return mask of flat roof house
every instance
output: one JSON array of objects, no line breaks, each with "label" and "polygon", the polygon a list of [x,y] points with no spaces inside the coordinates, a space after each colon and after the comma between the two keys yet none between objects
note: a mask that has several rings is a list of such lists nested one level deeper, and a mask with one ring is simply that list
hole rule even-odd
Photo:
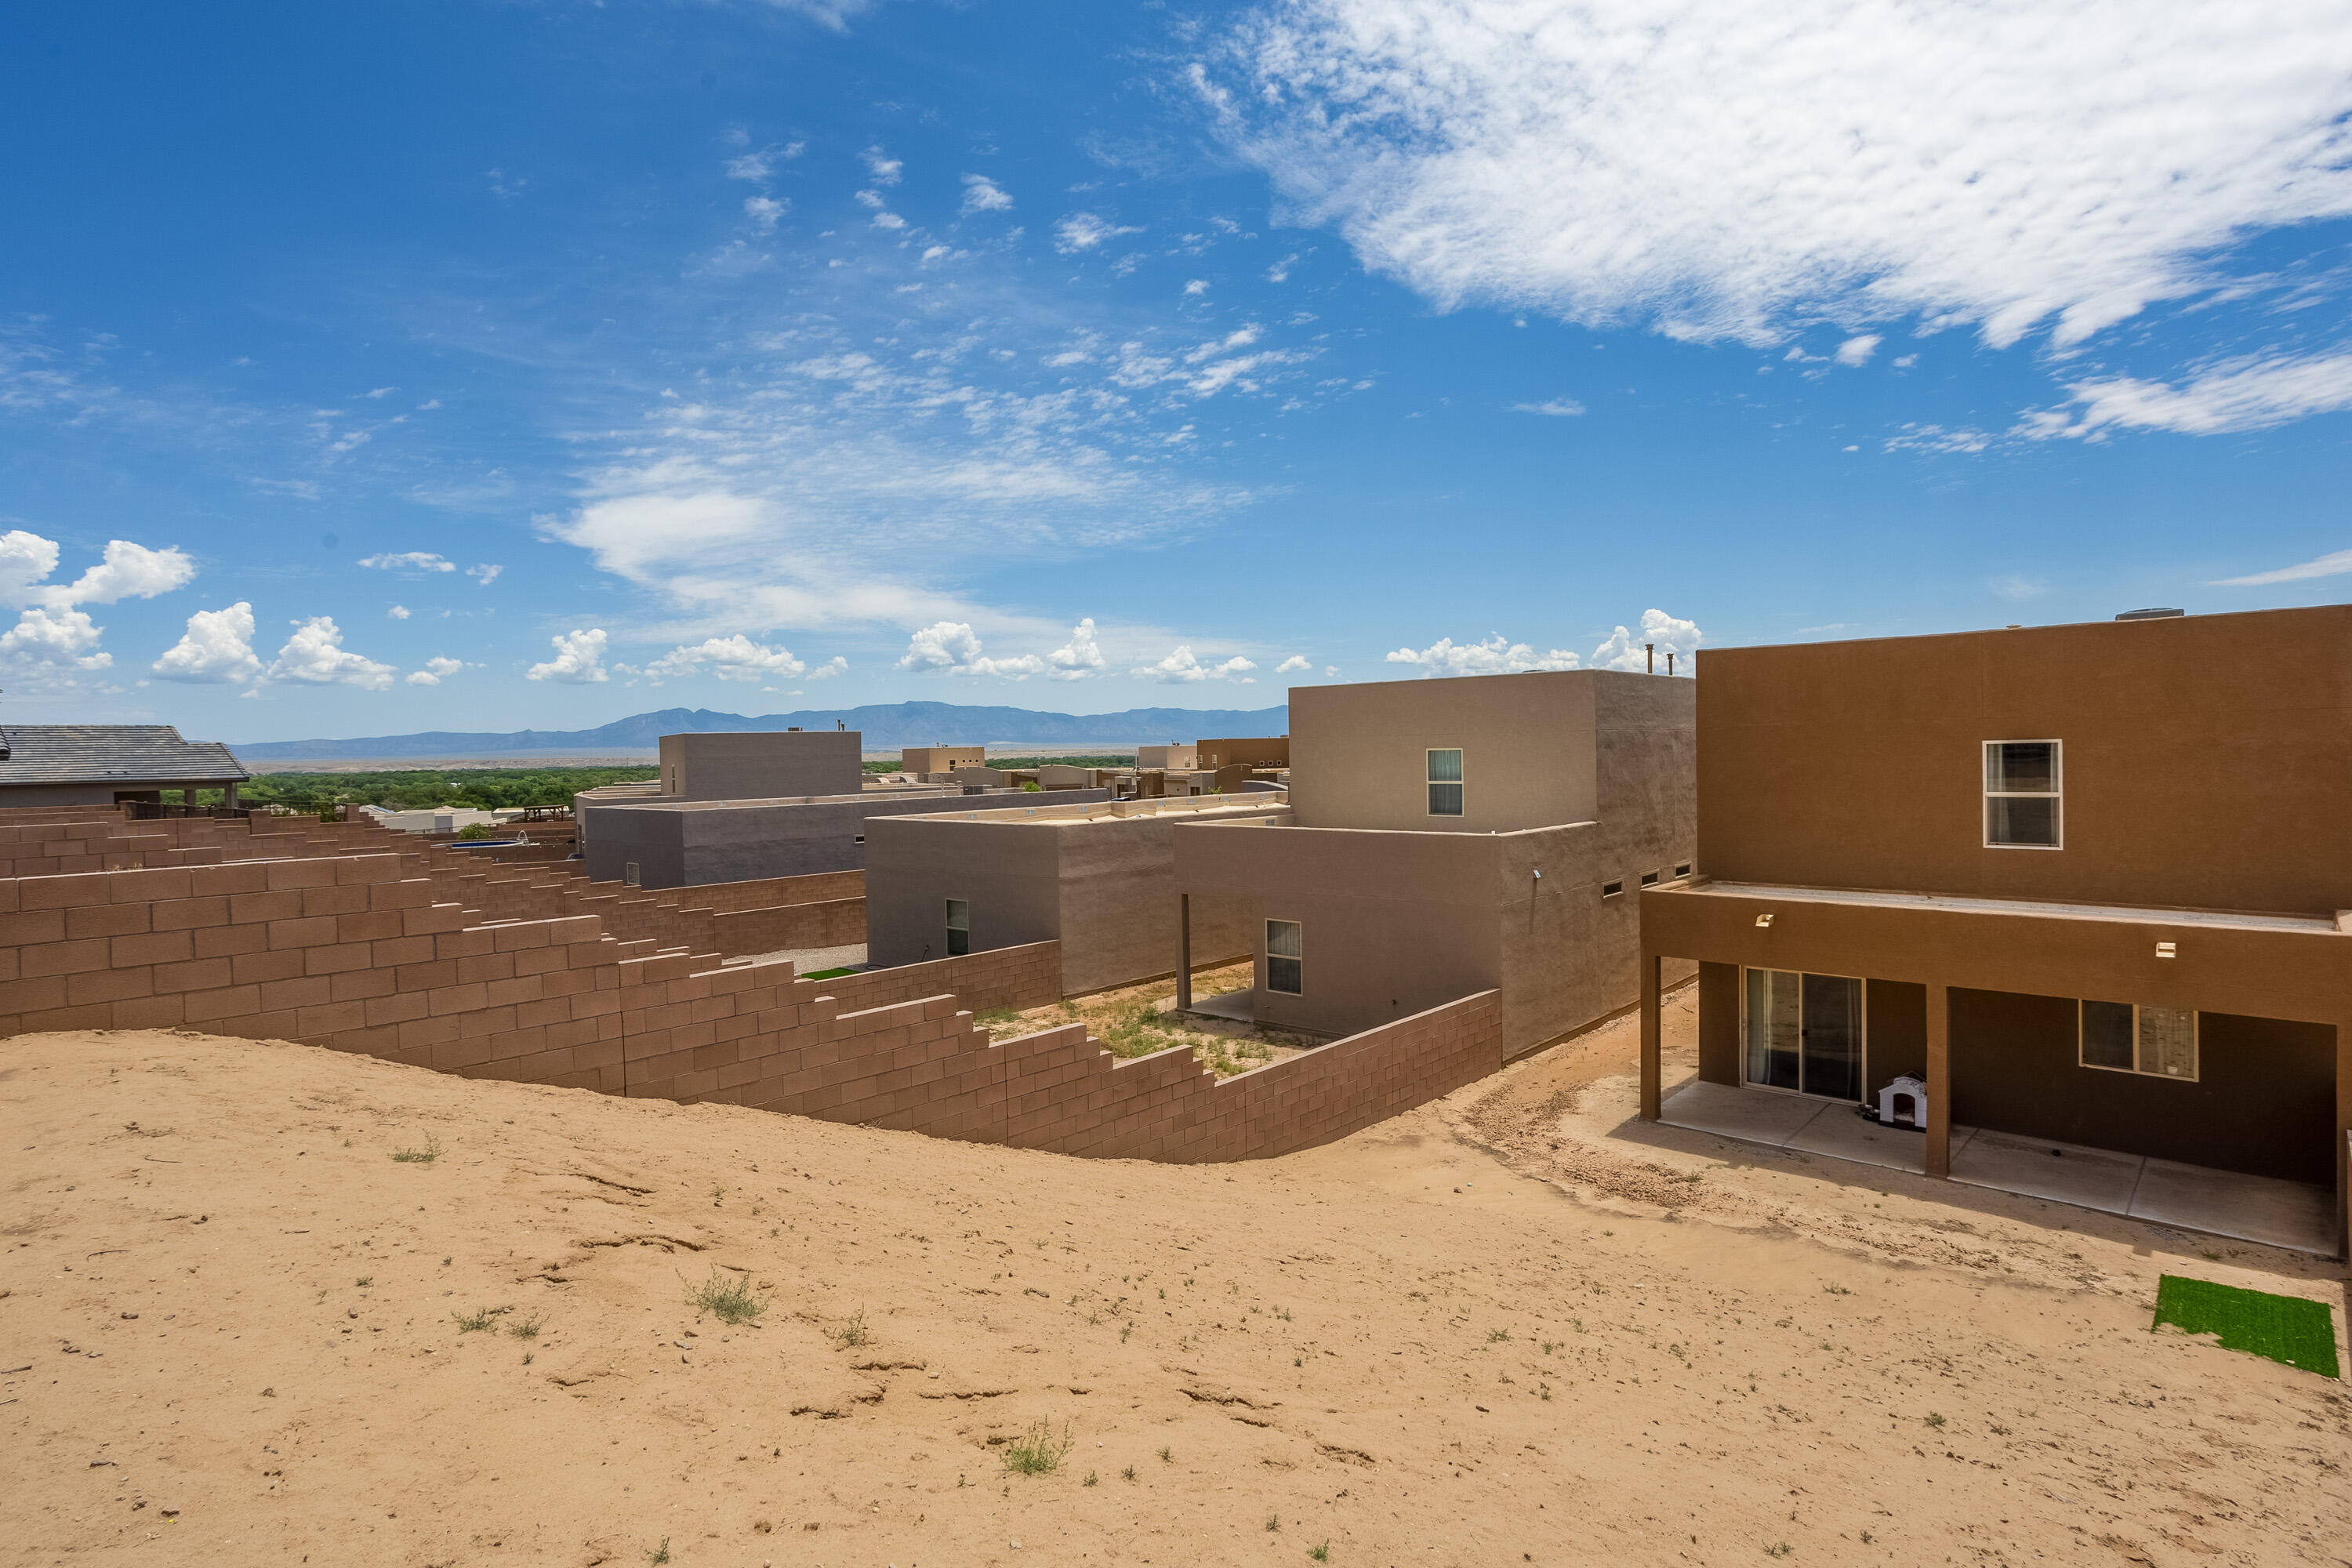
[{"label": "flat roof house", "polygon": [[985,747],[979,745],[942,745],[902,748],[901,770],[919,777],[949,773],[961,766],[982,766],[985,764]]},{"label": "flat roof house", "polygon": [[[2253,1240],[2340,1253],[2345,1246],[2346,1141],[2352,1115],[2352,606],[2335,606],[1699,653],[1696,872],[1642,893],[1643,1116]],[[1667,1097],[1659,1043],[1662,963],[1699,964],[1697,1078]]]},{"label": "flat roof house", "polygon": [[666,735],[659,738],[660,794],[667,798],[703,801],[826,795],[858,792],[864,784],[860,731],[720,731]]},{"label": "flat roof house", "polygon": [[[1202,820],[1257,820],[1285,810],[1278,795],[1213,796],[1068,804],[1068,793],[1026,794],[1029,805],[1003,808],[1002,798],[967,810],[866,821],[866,879],[868,957],[880,967],[1058,940],[1065,992],[1076,994],[1171,973],[1181,951],[1171,839],[1177,824]],[[1253,947],[1250,911],[1236,900],[1204,900],[1192,911],[1192,948],[1202,963],[1240,957]]]},{"label": "flat roof house", "polygon": [[1202,1003],[1200,1010],[1246,1015],[1258,1022],[1330,1035],[1352,1035],[1489,988],[1500,992],[1505,1055],[1529,1048],[1632,1006],[1637,999],[1638,889],[1687,868],[1693,847],[1693,682],[1607,671],[1570,671],[1292,689],[1288,812],[1244,825],[1180,825],[1175,830],[1175,890],[1186,903],[1239,900],[1247,911],[1255,980],[1251,991]]},{"label": "flat roof house", "polygon": [[215,742],[190,742],[170,725],[7,725],[0,728],[0,806],[110,805],[131,801],[158,803],[163,790],[223,789],[226,805],[236,805],[238,787],[251,776],[227,746]]}]

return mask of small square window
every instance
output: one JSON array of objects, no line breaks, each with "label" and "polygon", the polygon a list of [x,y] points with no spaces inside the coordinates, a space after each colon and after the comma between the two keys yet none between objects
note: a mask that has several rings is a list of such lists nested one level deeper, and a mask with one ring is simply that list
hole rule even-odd
[{"label": "small square window", "polygon": [[1657,883],[1659,879],[1659,874],[1655,872],[1641,873],[1640,879],[1640,884],[1644,887],[1652,886]]},{"label": "small square window", "polygon": [[1464,814],[1463,752],[1458,749],[1427,751],[1428,815],[1459,816]]},{"label": "small square window", "polygon": [[1266,989],[1271,992],[1295,995],[1303,994],[1303,944],[1301,925],[1297,921],[1269,920],[1265,922]]},{"label": "small square window", "polygon": [[1622,895],[1623,884],[1622,880],[1605,882],[1601,889],[1601,895],[1604,899]]},{"label": "small square window", "polygon": [[1985,847],[2056,848],[2062,847],[2062,787],[2061,744],[2060,741],[1990,741],[1983,743],[1984,840]]},{"label": "small square window", "polygon": [[858,845],[863,845],[866,841],[866,837],[862,834],[855,836],[854,842]]},{"label": "small square window", "polygon": [[2197,1016],[2193,1010],[2084,1000],[2079,1009],[2079,1062],[2085,1067],[2194,1081],[2199,1078],[2199,1037]]},{"label": "small square window", "polygon": [[967,900],[950,899],[946,900],[946,952],[949,956],[967,955],[971,951],[971,938]]}]

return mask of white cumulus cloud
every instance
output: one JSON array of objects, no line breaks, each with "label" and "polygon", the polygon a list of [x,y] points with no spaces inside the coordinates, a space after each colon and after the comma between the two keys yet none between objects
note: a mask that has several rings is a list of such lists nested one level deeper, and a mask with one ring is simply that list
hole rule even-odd
[{"label": "white cumulus cloud", "polygon": [[1167,684],[1184,684],[1213,679],[1239,680],[1244,683],[1255,683],[1246,673],[1257,668],[1254,662],[1241,656],[1234,656],[1220,663],[1204,664],[1196,658],[1189,645],[1180,645],[1155,665],[1136,668],[1131,673],[1139,678],[1147,678]]},{"label": "white cumulus cloud", "polygon": [[198,611],[189,616],[183,637],[152,664],[152,673],[163,679],[193,683],[244,684],[260,677],[263,667],[251,647],[257,625],[249,602],[240,601],[218,611]]},{"label": "white cumulus cloud", "polygon": [[110,541],[100,560],[69,584],[45,582],[58,565],[61,552],[57,542],[27,531],[13,530],[0,535],[0,601],[23,607],[17,624],[0,637],[0,663],[18,679],[50,684],[65,671],[94,672],[110,668],[113,658],[98,647],[104,631],[79,605],[116,603],[124,598],[157,596],[184,585],[196,574],[193,560],[176,548],[152,549],[123,540]]},{"label": "white cumulus cloud", "polygon": [[439,685],[444,679],[460,672],[467,667],[463,661],[436,655],[427,660],[425,667],[406,676],[407,684],[430,687]]},{"label": "white cumulus cloud", "polygon": [[1055,678],[1062,679],[1082,679],[1091,671],[1102,668],[1107,661],[1097,643],[1096,622],[1090,617],[1085,617],[1073,629],[1068,642],[1047,656]]},{"label": "white cumulus cloud", "polygon": [[561,634],[549,639],[556,651],[554,658],[531,666],[527,672],[527,679],[571,684],[605,683],[610,677],[603,663],[608,637],[602,627]]},{"label": "white cumulus cloud", "polygon": [[1281,674],[1312,670],[1312,662],[1304,657],[1294,655],[1285,659],[1276,667],[1276,673]]},{"label": "white cumulus cloud", "polygon": [[805,662],[794,657],[787,647],[761,646],[740,633],[723,637],[712,637],[698,645],[678,647],[646,667],[646,675],[658,679],[682,679],[700,673],[707,667],[719,679],[756,683],[768,679],[798,679],[807,668]]},{"label": "white cumulus cloud", "polygon": [[504,570],[502,564],[482,563],[467,569],[465,574],[477,579],[480,586],[487,587],[496,581]]},{"label": "white cumulus cloud", "polygon": [[1862,334],[1844,340],[1835,351],[1833,357],[1837,363],[1850,367],[1858,367],[1867,363],[1884,340],[1880,334]]},{"label": "white cumulus cloud", "polygon": [[397,620],[404,620],[411,618],[412,613],[405,605],[395,604],[386,612],[389,617]]},{"label": "white cumulus cloud", "polygon": [[1419,651],[1408,647],[1385,654],[1385,662],[1419,666],[1423,678],[1489,675],[1547,670],[1567,670],[1580,668],[1576,654],[1554,648],[1539,655],[1530,644],[1511,642],[1497,633],[1479,641],[1459,646],[1448,637]]},{"label": "white cumulus cloud", "polygon": [[1643,612],[1638,637],[1621,625],[1593,653],[1591,663],[1594,668],[1641,671],[1650,667],[1651,657],[1641,645],[1654,645],[1655,669],[1663,673],[1670,652],[1680,656],[1677,673],[1690,672],[1689,657],[1697,647],[1704,636],[1693,622],[1671,616],[1654,607]]},{"label": "white cumulus cloud", "polygon": [[341,631],[331,616],[319,616],[290,623],[296,628],[266,671],[267,679],[316,685],[337,684],[380,691],[390,687],[397,672],[394,668],[341,647]]}]

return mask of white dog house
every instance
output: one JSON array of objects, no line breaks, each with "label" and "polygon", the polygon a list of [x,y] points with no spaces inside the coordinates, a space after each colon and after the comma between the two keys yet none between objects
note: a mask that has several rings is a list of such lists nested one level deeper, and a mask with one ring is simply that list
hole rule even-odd
[{"label": "white dog house", "polygon": [[1906,1126],[1916,1131],[1924,1131],[1927,1123],[1927,1086],[1921,1079],[1906,1074],[1895,1078],[1880,1091],[1878,1111],[1880,1124],[1889,1126]]}]

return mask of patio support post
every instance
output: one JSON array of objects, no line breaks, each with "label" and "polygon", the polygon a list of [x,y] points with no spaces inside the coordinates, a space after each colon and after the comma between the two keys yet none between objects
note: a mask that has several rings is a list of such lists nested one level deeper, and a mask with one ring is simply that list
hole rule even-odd
[{"label": "patio support post", "polygon": [[2335,1169],[2336,1213],[2335,1240],[2337,1258],[2352,1262],[2352,1020],[2336,1026],[2336,1130],[2332,1152]]},{"label": "patio support post", "polygon": [[1929,981],[1926,987],[1926,1075],[1927,1110],[1925,1133],[1924,1171],[1929,1176],[1948,1178],[1951,1121],[1948,987],[1940,982]]},{"label": "patio support post", "polygon": [[1644,949],[1640,959],[1640,1103],[1639,1115],[1643,1121],[1655,1121],[1661,1120],[1662,1069],[1661,957]]},{"label": "patio support post", "polygon": [[1189,893],[1180,893],[1179,966],[1177,975],[1177,1005],[1180,1011],[1189,1011],[1192,1005],[1192,962],[1189,915]]}]

